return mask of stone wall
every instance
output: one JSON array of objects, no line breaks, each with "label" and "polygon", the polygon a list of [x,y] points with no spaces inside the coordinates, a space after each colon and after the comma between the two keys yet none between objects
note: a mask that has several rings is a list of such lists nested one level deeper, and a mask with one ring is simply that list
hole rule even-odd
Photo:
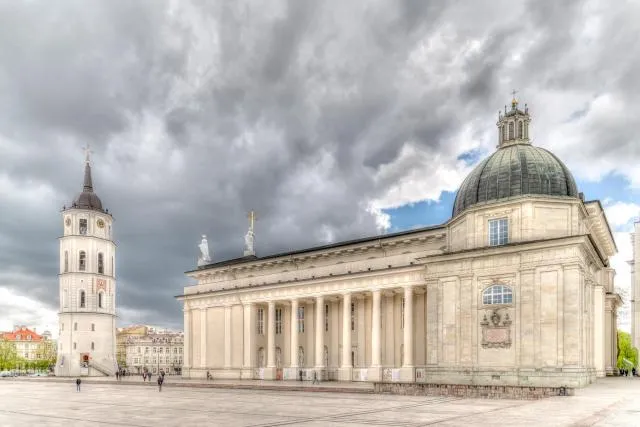
[{"label": "stone wall", "polygon": [[404,395],[425,396],[444,396],[466,398],[510,399],[533,400],[556,396],[573,396],[575,391],[573,388],[557,387],[531,387],[509,386],[493,386],[441,384],[397,383],[381,383],[375,382],[374,387],[375,393],[388,393]]}]

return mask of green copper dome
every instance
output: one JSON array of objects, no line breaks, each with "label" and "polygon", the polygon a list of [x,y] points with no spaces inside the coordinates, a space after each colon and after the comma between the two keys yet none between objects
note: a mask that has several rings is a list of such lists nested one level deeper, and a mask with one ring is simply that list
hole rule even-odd
[{"label": "green copper dome", "polygon": [[525,195],[540,195],[578,197],[577,187],[574,179],[568,168],[554,155],[545,149],[524,144],[516,144],[498,149],[495,153],[480,163],[464,180],[456,196],[453,212],[453,216],[476,204],[492,202],[511,197]]},{"label": "green copper dome", "polygon": [[513,99],[511,112],[506,110],[504,116],[500,111],[497,125],[499,130],[499,149],[482,162],[466,177],[457,193],[453,210],[454,217],[468,208],[477,204],[494,202],[512,197],[528,195],[536,195],[560,197],[579,197],[575,181],[570,171],[555,155],[545,149],[533,146],[529,143],[529,126],[530,118],[527,107],[523,112],[517,108],[517,100]]}]

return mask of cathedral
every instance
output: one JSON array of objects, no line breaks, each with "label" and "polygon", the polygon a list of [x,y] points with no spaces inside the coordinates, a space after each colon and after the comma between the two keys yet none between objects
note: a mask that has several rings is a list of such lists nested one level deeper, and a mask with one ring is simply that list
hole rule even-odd
[{"label": "cathedral", "polygon": [[55,372],[56,376],[95,376],[114,375],[117,369],[115,354],[116,346],[115,333],[116,329],[115,302],[116,287],[115,274],[115,246],[112,233],[113,218],[108,209],[104,209],[100,199],[93,189],[89,151],[87,147],[84,174],[83,190],[73,202],[71,206],[62,208],[62,224],[63,234],[60,238],[59,293],[59,336]]},{"label": "cathedral", "polygon": [[478,164],[459,186],[450,220],[440,225],[258,257],[253,250],[253,216],[246,239],[243,257],[214,263],[209,257],[205,238],[200,246],[202,253],[197,268],[185,274],[198,283],[186,287],[178,298],[184,305],[184,378],[205,378],[209,372],[215,378],[282,380],[312,379],[407,384],[456,384],[466,386],[582,387],[614,371],[616,360],[616,309],[622,302],[614,290],[614,273],[609,260],[618,251],[600,201],[584,199],[569,169],[552,152],[531,144],[529,109],[515,99],[498,114],[496,151]]}]

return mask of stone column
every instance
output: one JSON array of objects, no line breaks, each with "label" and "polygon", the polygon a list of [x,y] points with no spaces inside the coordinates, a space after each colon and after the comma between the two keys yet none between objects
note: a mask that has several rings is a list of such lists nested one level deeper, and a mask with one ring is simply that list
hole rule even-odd
[{"label": "stone column", "polygon": [[321,379],[323,378],[322,374],[325,367],[324,364],[324,332],[325,334],[324,325],[324,297],[319,295],[316,299],[316,306],[315,310],[316,314],[315,331],[315,367],[318,372],[318,378]]},{"label": "stone column", "polygon": [[225,306],[225,324],[224,322],[225,333],[224,338],[225,336],[224,359],[224,369],[230,369],[231,367],[231,316],[232,310],[231,312],[232,306]]},{"label": "stone column", "polygon": [[[298,324],[297,318],[298,306],[298,300],[294,298],[291,302],[291,319],[290,324],[291,346],[290,355],[291,361],[290,368],[298,368]],[[297,378],[297,372],[293,374]]]},{"label": "stone column", "polygon": [[379,289],[372,292],[372,327],[371,350],[372,348],[371,363],[371,367],[379,367],[381,364],[381,336],[380,332],[381,328],[380,318],[381,300],[381,294]]},{"label": "stone column", "polygon": [[275,305],[275,301],[268,301],[268,319],[267,341],[268,345],[267,356],[267,368],[275,368]]},{"label": "stone column", "polygon": [[184,329],[183,352],[183,359],[182,376],[188,379],[189,375],[188,371],[191,366],[191,352],[190,350],[192,342],[191,333],[191,312],[189,308],[185,304],[184,313]]},{"label": "stone column", "polygon": [[400,380],[404,382],[415,382],[414,357],[414,339],[413,292],[413,288],[407,285],[404,289],[404,316],[403,321],[404,325],[403,334],[403,340],[404,354],[402,364],[402,368],[400,372]]},{"label": "stone column", "polygon": [[[377,289],[372,292],[372,311],[371,334],[371,365],[368,369],[368,381],[381,381],[382,377],[381,358],[381,321],[380,317],[381,303],[381,291]],[[363,352],[365,347],[363,346]]]},{"label": "stone column", "polygon": [[403,367],[413,367],[414,363],[413,344],[414,344],[413,321],[413,288],[408,286],[404,288],[404,298],[405,302],[404,315],[404,327],[403,336],[404,354]]},{"label": "stone column", "polygon": [[201,322],[200,327],[200,364],[203,369],[207,367],[207,308],[202,308],[200,314],[200,318]]},{"label": "stone column", "polygon": [[352,381],[352,375],[351,351],[352,343],[351,316],[351,294],[346,292],[343,296],[343,311],[342,326],[343,330],[342,335],[342,364],[339,371],[339,379],[342,381]]},{"label": "stone column", "polygon": [[252,303],[243,304],[243,367],[241,375],[241,379],[253,379],[254,375],[255,359],[255,305]]}]

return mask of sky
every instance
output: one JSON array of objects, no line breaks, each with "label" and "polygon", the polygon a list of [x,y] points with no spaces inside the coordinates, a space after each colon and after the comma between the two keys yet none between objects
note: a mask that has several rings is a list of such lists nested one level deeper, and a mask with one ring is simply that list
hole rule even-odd
[{"label": "sky", "polygon": [[117,243],[118,325],[144,323],[182,329],[181,305],[174,299],[190,281],[183,273],[195,268],[201,234],[207,235],[214,262],[242,256],[248,210],[257,211],[256,246],[257,256],[444,222],[449,218],[457,187],[474,166],[496,149],[498,110],[511,101],[511,92],[530,107],[532,144],[552,150],[569,167],[586,199],[602,200],[620,252],[614,259],[617,287],[629,287],[630,231],[640,212],[640,144],[636,141],[639,122],[640,4],[629,1],[539,1],[484,0],[472,1],[281,0],[219,1],[178,0],[30,1],[0,0],[0,331],[22,323],[57,333],[59,238],[62,232],[61,207],[68,206],[82,189],[84,145],[92,145],[93,187],[115,219],[114,232]]}]

